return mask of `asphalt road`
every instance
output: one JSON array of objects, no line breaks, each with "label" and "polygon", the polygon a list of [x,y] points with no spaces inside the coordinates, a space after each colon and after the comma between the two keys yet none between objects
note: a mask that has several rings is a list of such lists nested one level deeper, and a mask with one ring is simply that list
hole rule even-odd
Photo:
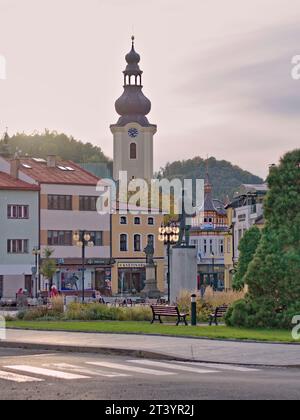
[{"label": "asphalt road", "polygon": [[110,357],[94,354],[52,353],[20,350],[0,349],[0,400],[107,400],[148,400],[157,401],[168,400],[241,399],[253,400],[262,399],[300,399],[300,369],[270,369],[240,368],[235,366],[195,364],[153,360],[135,359],[120,357]]}]

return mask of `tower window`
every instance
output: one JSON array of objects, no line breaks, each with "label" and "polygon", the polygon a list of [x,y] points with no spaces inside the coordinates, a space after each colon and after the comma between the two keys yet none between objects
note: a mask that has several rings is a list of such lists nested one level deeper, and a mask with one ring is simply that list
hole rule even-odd
[{"label": "tower window", "polygon": [[130,159],[134,160],[137,159],[137,147],[136,143],[131,143],[130,146]]}]

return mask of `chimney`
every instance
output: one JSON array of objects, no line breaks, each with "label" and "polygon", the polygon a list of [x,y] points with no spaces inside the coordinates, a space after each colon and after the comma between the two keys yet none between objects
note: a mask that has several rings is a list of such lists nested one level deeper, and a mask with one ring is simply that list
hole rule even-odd
[{"label": "chimney", "polygon": [[57,161],[56,163],[57,158],[56,155],[48,155],[47,158],[47,167],[50,168],[55,168],[56,166]]},{"label": "chimney", "polygon": [[15,157],[15,158],[11,160],[10,169],[10,174],[13,178],[18,179],[19,177],[20,161],[19,157]]}]

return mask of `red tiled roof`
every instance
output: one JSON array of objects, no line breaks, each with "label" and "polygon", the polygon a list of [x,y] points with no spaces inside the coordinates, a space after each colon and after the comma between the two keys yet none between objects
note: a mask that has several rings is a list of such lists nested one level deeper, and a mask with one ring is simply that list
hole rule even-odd
[{"label": "red tiled roof", "polygon": [[[75,185],[96,186],[100,179],[71,161],[56,160],[56,167],[48,167],[46,162],[38,162],[32,158],[20,158],[20,171],[32,178],[41,184],[64,184]],[[67,167],[75,170],[63,170],[58,167]],[[23,166],[30,166],[30,168]]]},{"label": "red tiled roof", "polygon": [[39,191],[40,188],[36,185],[30,184],[20,180],[12,177],[6,173],[0,172],[0,190],[20,190],[35,191]]}]

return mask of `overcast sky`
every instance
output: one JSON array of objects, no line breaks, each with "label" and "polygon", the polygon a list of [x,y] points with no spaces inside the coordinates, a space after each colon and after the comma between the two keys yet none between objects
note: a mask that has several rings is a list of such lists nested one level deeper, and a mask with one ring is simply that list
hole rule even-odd
[{"label": "overcast sky", "polygon": [[300,82],[291,78],[291,61],[293,56],[300,55],[300,0],[53,0],[0,0],[0,55],[5,56],[7,63],[7,81],[0,80],[0,131],[8,125],[10,134],[19,131],[31,132],[46,128],[69,134],[80,140],[100,145],[107,155],[112,156],[112,136],[108,126],[118,120],[113,104],[122,92],[122,72],[125,66],[124,56],[130,50],[130,37],[133,31],[136,36],[136,48],[142,57],[141,66],[144,71],[144,92],[152,102],[151,122],[159,125],[155,141],[155,164],[156,170],[168,161],[207,155],[227,160],[264,177],[269,164],[276,162],[283,153],[300,146]]}]

